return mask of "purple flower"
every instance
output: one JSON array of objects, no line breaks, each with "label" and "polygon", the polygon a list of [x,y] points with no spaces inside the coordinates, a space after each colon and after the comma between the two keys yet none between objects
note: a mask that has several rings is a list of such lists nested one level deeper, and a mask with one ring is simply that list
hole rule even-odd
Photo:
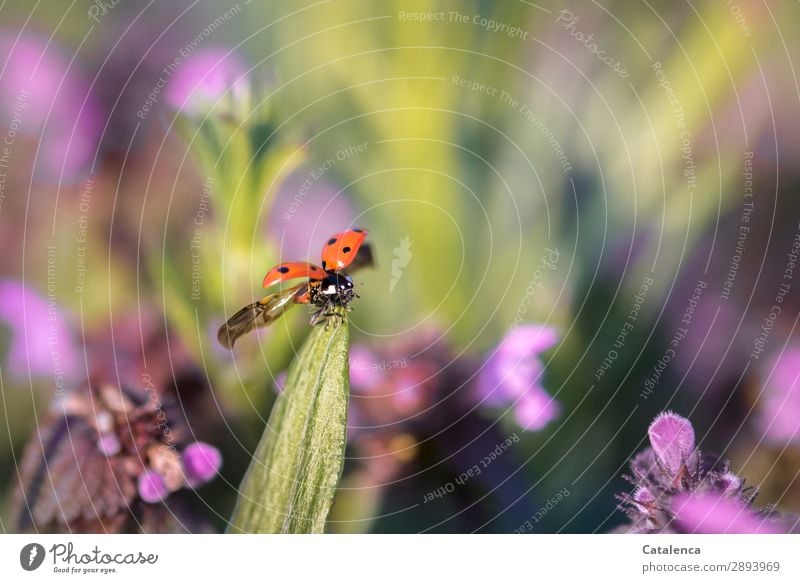
[{"label": "purple flower", "polygon": [[222,464],[222,459],[221,454],[218,449],[206,443],[200,442],[195,442],[187,447],[182,454],[182,461],[187,483],[192,487],[197,487],[210,481],[218,472]]},{"label": "purple flower", "polygon": [[212,47],[196,51],[184,61],[170,79],[166,92],[166,101],[173,108],[191,115],[200,115],[216,107],[218,103],[229,99],[233,102],[238,102],[245,98],[248,90],[248,83],[245,76],[246,68],[238,56],[226,47]]},{"label": "purple flower", "polygon": [[0,282],[0,320],[8,325],[12,334],[7,367],[10,374],[18,379],[27,379],[29,374],[36,376],[52,376],[58,385],[64,385],[73,380],[77,373],[77,357],[70,333],[63,316],[41,296],[21,283],[9,280]]},{"label": "purple flower", "polygon": [[647,487],[641,486],[634,491],[632,498],[633,503],[639,511],[646,514],[652,511],[656,499],[652,492]]},{"label": "purple flower", "polygon": [[99,436],[97,442],[97,446],[101,453],[107,457],[113,456],[117,454],[121,451],[121,445],[119,440],[115,434],[111,433],[104,433]]},{"label": "purple flower", "polygon": [[149,503],[156,503],[162,501],[168,493],[168,490],[163,479],[160,474],[153,470],[145,470],[139,477],[137,481],[137,489],[142,500]]},{"label": "purple flower", "polygon": [[514,408],[514,416],[521,427],[531,430],[540,430],[559,415],[559,406],[550,396],[540,384],[543,370],[540,354],[554,346],[559,338],[557,332],[552,328],[533,325],[526,325],[513,330],[494,350],[486,361],[478,379],[477,389],[479,401],[488,405]]},{"label": "purple flower", "polygon": [[514,417],[520,427],[530,431],[537,431],[542,429],[551,421],[558,417],[560,410],[560,405],[545,391],[538,386],[533,386],[528,392],[521,397],[514,407]]},{"label": "purple flower", "polygon": [[[76,384],[55,400],[45,415],[39,418],[19,464],[20,478],[11,493],[10,521],[18,531],[57,532],[168,532],[204,527],[195,521],[196,509],[189,512],[180,509],[188,486],[181,449],[191,440],[190,421],[198,407],[195,395],[204,384],[177,342],[164,351],[158,330],[149,329],[147,317],[137,320],[132,334],[123,319],[115,324],[117,342],[109,342],[107,334],[85,335],[89,377],[82,383]],[[203,466],[193,455],[194,448],[189,446],[186,458],[191,478],[205,478]],[[143,343],[149,349],[147,369],[137,364]],[[152,505],[163,500],[169,505]]]},{"label": "purple flower", "polygon": [[703,493],[698,495],[684,494],[676,497],[672,505],[675,516],[674,520],[681,532],[704,534],[716,534],[720,533],[737,534],[770,534],[785,533],[786,529],[773,519],[768,516],[760,516],[745,504],[735,499],[714,493]]},{"label": "purple flower", "polygon": [[651,446],[635,457],[630,463],[630,475],[624,477],[634,485],[634,493],[618,495],[621,505],[631,521],[619,529],[623,532],[644,533],[665,533],[786,532],[787,528],[781,526],[782,518],[775,512],[754,510],[753,505],[757,492],[751,488],[745,488],[744,479],[731,472],[729,462],[701,452],[695,448],[694,431],[689,420],[671,412],[666,412],[657,416],[648,429]]},{"label": "purple flower", "polygon": [[757,424],[764,437],[768,440],[779,445],[800,441],[800,387],[800,347],[792,347],[779,354],[772,362],[771,375],[765,384],[759,398],[759,411],[757,417]]},{"label": "purple flower", "polygon": [[0,53],[4,55],[4,71],[0,81],[0,97],[10,113],[9,126],[13,125],[21,133],[38,138],[40,144],[39,159],[47,179],[78,181],[97,152],[103,116],[95,99],[91,96],[89,86],[64,53],[54,42],[28,34],[19,37],[16,32],[0,34]]},{"label": "purple flower", "polygon": [[694,430],[689,420],[668,411],[657,416],[650,426],[648,430],[651,445],[658,460],[672,476],[677,476],[681,470],[686,464],[695,465],[696,463]]},{"label": "purple flower", "polygon": [[350,351],[349,363],[350,379],[351,387],[355,392],[364,393],[370,393],[381,381],[383,376],[378,369],[377,365],[378,359],[377,355],[363,345],[354,345]]}]

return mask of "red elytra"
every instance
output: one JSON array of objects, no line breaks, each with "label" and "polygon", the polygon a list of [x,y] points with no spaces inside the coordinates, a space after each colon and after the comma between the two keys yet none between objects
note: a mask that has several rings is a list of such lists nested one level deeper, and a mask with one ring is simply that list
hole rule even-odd
[{"label": "red elytra", "polygon": [[346,268],[354,259],[358,251],[368,234],[366,230],[360,229],[354,229],[341,232],[334,235],[327,241],[322,250],[322,265],[324,270],[329,271],[337,271]]},{"label": "red elytra", "polygon": [[353,261],[367,236],[368,232],[363,229],[354,229],[340,232],[334,235],[326,242],[322,252],[322,267],[305,261],[290,261],[282,263],[272,268],[266,275],[263,281],[263,287],[267,287],[287,280],[299,278],[307,278],[311,280],[320,280],[326,278],[326,272],[336,271],[346,268]]},{"label": "red elytra", "polygon": [[292,279],[301,278],[307,278],[311,280],[317,280],[324,279],[326,275],[323,269],[318,266],[305,261],[288,261],[280,264],[272,268],[266,275],[263,281],[263,287],[265,288],[280,282]]}]

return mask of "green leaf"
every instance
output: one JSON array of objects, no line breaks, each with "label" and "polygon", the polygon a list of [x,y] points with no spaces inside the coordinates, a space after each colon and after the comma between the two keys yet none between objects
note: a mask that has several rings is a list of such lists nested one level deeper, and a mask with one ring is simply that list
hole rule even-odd
[{"label": "green leaf", "polygon": [[322,533],[342,471],[346,441],[346,426],[349,391],[349,326],[345,318],[330,318],[327,323],[315,327],[290,366],[284,389],[274,405],[269,421],[242,484],[228,532],[265,533]]}]

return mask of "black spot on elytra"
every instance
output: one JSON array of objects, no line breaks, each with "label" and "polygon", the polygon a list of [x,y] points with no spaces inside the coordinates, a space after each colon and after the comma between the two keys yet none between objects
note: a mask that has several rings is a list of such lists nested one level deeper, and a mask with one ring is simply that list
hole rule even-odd
[{"label": "black spot on elytra", "polygon": [[362,229],[353,229],[353,232],[360,233],[364,232],[363,231]]},{"label": "black spot on elytra", "polygon": [[333,245],[337,240],[336,238],[331,238],[328,242],[327,244],[329,245]]},{"label": "black spot on elytra", "polygon": [[282,266],[277,269],[278,272],[284,274],[289,272],[289,268],[285,266]]},{"label": "black spot on elytra", "polygon": [[342,249],[343,253],[349,253],[351,250],[352,249],[348,246],[347,246]]}]

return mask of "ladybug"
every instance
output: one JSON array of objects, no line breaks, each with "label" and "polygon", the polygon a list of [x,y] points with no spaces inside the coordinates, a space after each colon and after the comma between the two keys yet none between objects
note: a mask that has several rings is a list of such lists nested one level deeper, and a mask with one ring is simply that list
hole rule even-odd
[{"label": "ladybug", "polygon": [[254,329],[267,326],[280,317],[287,308],[295,304],[308,304],[317,307],[309,322],[314,325],[332,316],[341,316],[337,308],[349,309],[349,305],[357,296],[350,273],[359,268],[374,265],[371,246],[364,242],[368,234],[366,230],[357,228],[340,232],[330,237],[322,248],[321,267],[306,261],[290,261],[281,263],[269,270],[263,281],[264,289],[291,279],[308,278],[306,282],[278,291],[242,308],[220,327],[217,337],[222,346],[231,349],[239,337]]}]

